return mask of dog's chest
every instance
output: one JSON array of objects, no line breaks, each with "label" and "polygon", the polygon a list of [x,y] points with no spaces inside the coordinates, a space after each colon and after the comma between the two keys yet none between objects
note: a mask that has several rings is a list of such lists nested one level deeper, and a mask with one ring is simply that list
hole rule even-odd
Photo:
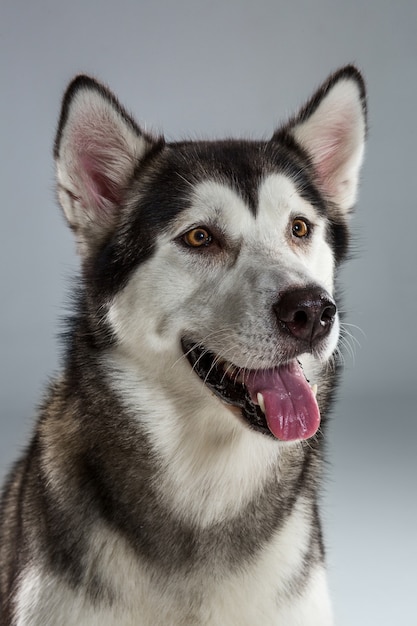
[{"label": "dog's chest", "polygon": [[[300,500],[279,532],[275,533],[258,553],[235,569],[209,565],[194,568],[192,572],[182,571],[179,566],[177,576],[167,576],[155,567],[141,564],[123,538],[105,528],[99,529],[90,551],[90,558],[94,559],[95,572],[100,581],[101,593],[93,598],[86,587],[75,590],[49,573],[32,570],[26,574],[19,598],[19,623],[32,626],[50,626],[60,623],[70,626],[115,626],[152,626],[156,624],[206,626],[246,626],[265,626],[282,623],[293,624],[327,624],[320,609],[321,621],[312,621],[314,613],[307,617],[301,607],[299,616],[305,615],[306,619],[298,623],[297,603],[294,598],[312,595],[313,587],[320,586],[324,606],[326,602],[325,585],[320,566],[312,577],[305,577],[305,558],[311,539],[311,530],[306,507],[307,503]],[[292,620],[281,623],[282,616]],[[32,605],[35,597],[38,606]],[[32,619],[29,614],[38,615]]]}]

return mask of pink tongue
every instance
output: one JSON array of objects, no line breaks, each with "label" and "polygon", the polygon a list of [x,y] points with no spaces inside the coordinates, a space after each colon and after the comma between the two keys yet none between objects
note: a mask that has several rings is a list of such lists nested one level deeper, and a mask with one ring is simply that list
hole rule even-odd
[{"label": "pink tongue", "polygon": [[315,434],[320,424],[320,414],[316,399],[297,361],[293,361],[287,365],[272,369],[264,370],[251,370],[245,377],[245,384],[249,391],[253,402],[258,403],[257,397],[258,393],[262,394],[265,407],[265,413],[268,426],[272,434],[280,440],[287,441],[307,439]]}]

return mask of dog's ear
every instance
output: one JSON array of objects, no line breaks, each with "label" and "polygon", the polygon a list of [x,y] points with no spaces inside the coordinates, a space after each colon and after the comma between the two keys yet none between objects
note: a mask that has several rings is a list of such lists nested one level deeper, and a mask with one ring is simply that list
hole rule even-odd
[{"label": "dog's ear", "polygon": [[127,186],[140,162],[149,152],[162,143],[162,139],[154,139],[140,129],[110,91],[104,86],[88,76],[78,76],[70,84],[64,96],[54,150],[57,174],[58,196],[68,222],[76,234],[81,255],[87,255],[99,245],[116,225]]},{"label": "dog's ear", "polygon": [[363,157],[366,132],[366,98],[364,81],[359,71],[353,66],[345,66],[331,76],[317,91],[296,117],[291,120],[285,128],[276,133],[277,138],[281,133],[289,135],[305,150],[311,160],[318,185],[322,193],[344,213],[349,212],[355,204],[357,193],[359,175]]}]

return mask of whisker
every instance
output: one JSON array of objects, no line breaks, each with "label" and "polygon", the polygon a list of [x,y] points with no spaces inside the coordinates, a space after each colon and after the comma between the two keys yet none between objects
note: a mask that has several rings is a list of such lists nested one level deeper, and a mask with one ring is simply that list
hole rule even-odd
[{"label": "whisker", "polygon": [[[206,383],[209,376],[212,371],[215,367],[217,367],[218,363],[222,362],[223,360],[227,361],[227,359],[225,359],[225,354],[229,353],[230,351],[234,349],[234,347],[231,347],[225,351],[220,354],[216,356],[212,363],[210,368],[205,377],[204,382]],[[224,377],[222,377],[222,382],[224,379]]]},{"label": "whisker", "polygon": [[214,330],[206,334],[203,339],[200,340],[193,343],[190,348],[177,359],[172,363],[171,368],[173,368],[182,360],[189,356],[192,351],[198,347],[202,349],[205,347],[205,343],[210,339],[215,338],[220,340],[224,337],[226,337],[230,334],[231,330],[225,327],[219,330]]},{"label": "whisker", "polygon": [[[224,371],[223,375],[221,379],[221,383],[223,383],[225,378],[227,377],[231,379],[232,379],[233,374],[235,374],[236,368],[230,361],[226,369],[224,369]],[[230,374],[229,372],[232,368],[232,372]]]},{"label": "whisker", "polygon": [[[361,344],[359,340],[350,330],[346,328],[342,325],[341,328],[341,335],[348,338],[354,342],[360,349],[361,345]],[[362,335],[366,338],[365,334]]]},{"label": "whisker", "polygon": [[354,360],[355,356],[354,346],[351,345],[351,344],[346,337],[341,336],[339,339],[339,343],[346,351],[353,360]]},{"label": "whisker", "polygon": [[366,338],[366,334],[364,330],[359,326],[354,324],[345,322],[341,322],[341,327],[349,327],[353,328],[358,331]]}]

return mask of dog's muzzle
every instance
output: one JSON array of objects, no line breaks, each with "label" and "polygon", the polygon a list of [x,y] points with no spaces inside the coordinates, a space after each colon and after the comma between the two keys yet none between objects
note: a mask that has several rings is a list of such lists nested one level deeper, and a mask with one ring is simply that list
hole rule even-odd
[{"label": "dog's muzzle", "polygon": [[286,346],[288,354],[287,361],[274,367],[258,370],[251,370],[239,367],[215,354],[204,345],[186,338],[182,338],[182,348],[189,361],[192,368],[204,384],[226,404],[240,408],[243,417],[251,428],[285,441],[308,439],[316,433],[320,423],[320,413],[316,399],[317,385],[311,387],[304,374],[297,357],[304,353],[318,353],[333,327],[337,312],[335,303],[325,290],[316,286],[294,289],[283,292],[273,306],[273,310],[281,340]]}]

